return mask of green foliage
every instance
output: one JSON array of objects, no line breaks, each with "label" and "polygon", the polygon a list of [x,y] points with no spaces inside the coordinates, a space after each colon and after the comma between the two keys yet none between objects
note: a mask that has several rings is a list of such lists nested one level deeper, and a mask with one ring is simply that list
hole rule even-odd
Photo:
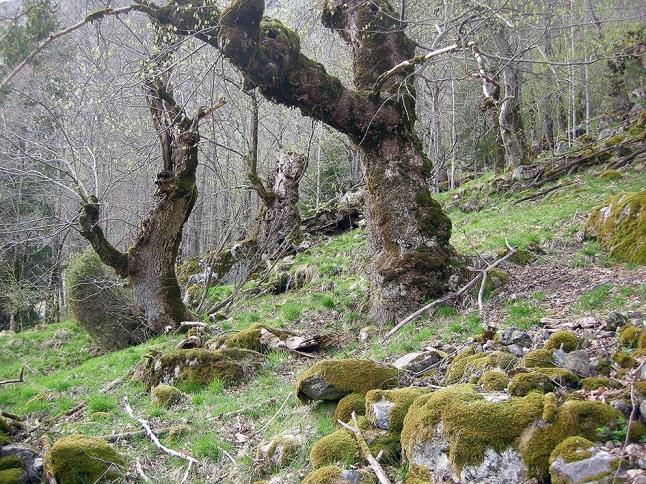
[{"label": "green foliage", "polygon": [[518,299],[507,301],[504,308],[505,315],[503,321],[503,326],[509,326],[521,329],[528,329],[537,325],[546,312],[543,309],[530,300],[522,299]]},{"label": "green foliage", "polygon": [[233,448],[231,444],[222,438],[220,434],[216,432],[208,432],[199,435],[194,438],[190,446],[190,449],[193,455],[198,458],[205,458],[217,462],[223,455],[223,449],[229,452],[233,450]]}]

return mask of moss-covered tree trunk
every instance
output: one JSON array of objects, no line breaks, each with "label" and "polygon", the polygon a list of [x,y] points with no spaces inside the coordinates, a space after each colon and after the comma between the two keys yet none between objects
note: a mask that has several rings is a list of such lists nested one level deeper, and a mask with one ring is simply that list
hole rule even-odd
[{"label": "moss-covered tree trunk", "polygon": [[372,311],[379,321],[401,316],[418,307],[424,299],[444,292],[456,254],[449,244],[450,222],[437,203],[431,198],[428,184],[432,168],[414,131],[415,107],[412,65],[399,68],[385,78],[380,77],[399,64],[414,57],[416,47],[401,29],[398,15],[387,0],[328,0],[323,13],[324,24],[340,33],[352,49],[355,90],[347,88],[335,77],[328,74],[323,66],[301,54],[298,35],[277,20],[264,17],[264,0],[234,0],[222,12],[211,2],[186,3],[177,1],[160,8],[150,4],[137,7],[159,22],[173,25],[180,35],[192,35],[218,48],[244,75],[246,88],[257,88],[267,98],[282,104],[299,108],[303,114],[322,121],[350,137],[361,156],[368,186],[368,228],[371,252]]},{"label": "moss-covered tree trunk", "polygon": [[135,244],[125,254],[110,244],[99,225],[99,202],[94,197],[83,204],[80,219],[81,233],[90,243],[103,262],[113,268],[120,277],[127,278],[132,286],[135,304],[143,309],[147,321],[154,333],[161,333],[165,327],[191,318],[191,314],[183,303],[175,272],[175,265],[184,227],[196,200],[195,174],[198,162],[197,146],[199,141],[198,122],[206,111],[201,111],[192,119],[175,103],[171,91],[164,85],[156,82],[149,85],[147,96],[152,116],[160,138],[163,169],[157,176],[155,196],[156,204],[142,224]]}]

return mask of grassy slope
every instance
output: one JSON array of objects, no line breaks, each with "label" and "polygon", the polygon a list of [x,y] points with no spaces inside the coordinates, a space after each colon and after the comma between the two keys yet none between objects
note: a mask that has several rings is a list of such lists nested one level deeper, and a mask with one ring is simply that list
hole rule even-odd
[{"label": "grassy slope", "polygon": [[[200,474],[205,481],[223,477],[228,482],[251,482],[254,476],[254,451],[259,441],[280,432],[302,432],[310,443],[333,428],[329,406],[302,407],[293,396],[294,376],[311,362],[283,353],[270,354],[268,368],[251,381],[237,388],[223,389],[218,381],[206,388],[185,388],[190,400],[178,409],[167,410],[152,404],[142,387],[126,379],[111,392],[101,393],[101,386],[125,375],[151,349],[163,350],[173,347],[179,338],[175,336],[159,338],[140,346],[93,358],[89,354],[91,343],[86,333],[70,321],[12,336],[0,336],[0,379],[15,377],[23,366],[27,369],[25,384],[7,386],[0,390],[0,407],[41,420],[52,436],[76,432],[92,435],[105,435],[137,429],[122,410],[122,399],[127,394],[136,411],[158,428],[185,424],[190,432],[166,443],[176,448],[188,450],[206,463]],[[337,237],[295,257],[295,267],[309,265],[315,268],[317,276],[303,288],[278,296],[266,295],[243,302],[223,325],[223,329],[241,329],[256,321],[275,326],[288,326],[297,330],[356,331],[366,323],[367,283],[362,276],[365,263],[365,234],[359,229]],[[588,210],[613,193],[640,189],[645,185],[646,175],[634,173],[616,182],[601,181],[592,174],[575,177],[574,184],[538,201],[513,206],[508,198],[494,199],[490,207],[478,213],[465,214],[457,210],[450,211],[455,228],[453,242],[462,253],[494,253],[503,248],[505,234],[514,245],[571,238],[578,230]],[[434,337],[465,338],[481,328],[476,314],[460,314],[452,308],[441,308],[430,326],[424,319],[406,328],[387,345],[350,343],[333,353],[333,357],[360,356],[384,360],[417,349]],[[119,449],[132,457],[141,456],[155,461],[155,469],[147,468],[150,477],[169,482],[180,477],[182,462],[159,454],[143,437],[119,444]],[[530,326],[543,315],[539,303],[544,296],[539,291],[526,300],[512,301],[504,307],[507,324]],[[620,307],[622,294],[627,297],[635,294],[634,288],[619,288],[618,295],[609,287],[593,289],[581,303],[581,311],[614,301]],[[71,421],[61,418],[64,412],[81,402],[86,402],[87,408],[80,419]],[[287,470],[295,473],[306,465],[307,446]],[[251,440],[245,445],[236,441],[236,434],[243,434]],[[57,344],[55,334],[63,330],[69,335]],[[578,250],[600,251],[585,245]],[[443,201],[450,200],[452,193],[440,196]],[[227,453],[238,462],[233,467]]]}]

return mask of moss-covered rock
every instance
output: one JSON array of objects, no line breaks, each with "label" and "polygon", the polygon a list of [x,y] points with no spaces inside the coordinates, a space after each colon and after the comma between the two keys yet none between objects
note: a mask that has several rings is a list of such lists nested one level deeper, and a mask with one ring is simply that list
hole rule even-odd
[{"label": "moss-covered rock", "polygon": [[227,384],[240,382],[262,367],[266,361],[263,355],[254,351],[241,349],[225,349],[210,351],[200,348],[183,350],[177,350],[158,356],[148,358],[142,369],[138,373],[142,381],[150,388],[162,384],[173,385],[177,383],[194,383],[206,385],[217,378]]},{"label": "moss-covered rock", "polygon": [[372,425],[384,430],[387,430],[394,434],[399,435],[403,425],[404,418],[410,406],[415,399],[427,391],[421,388],[410,387],[388,390],[372,390],[367,393],[365,398],[366,420]]},{"label": "moss-covered rock", "polygon": [[13,429],[12,429],[11,425],[7,422],[7,420],[0,416],[0,431],[7,433],[11,433]]},{"label": "moss-covered rock", "polygon": [[402,450],[411,463],[434,468],[436,463],[445,462],[447,458],[450,464],[449,476],[436,476],[439,478],[452,476],[462,480],[461,474],[466,471],[472,476],[477,473],[481,479],[496,479],[489,472],[496,473],[497,479],[502,479],[500,472],[505,472],[505,465],[502,459],[496,462],[502,467],[488,469],[477,469],[484,462],[486,450],[490,449],[499,455],[507,453],[507,462],[520,459],[514,449],[523,432],[543,415],[543,396],[533,393],[523,398],[512,398],[503,401],[491,402],[475,392],[472,385],[454,385],[419,397],[412,404],[405,418],[401,438]]},{"label": "moss-covered rock", "polygon": [[433,482],[433,476],[431,471],[426,467],[421,465],[411,464],[408,469],[404,483],[405,484],[428,484]]},{"label": "moss-covered rock", "polygon": [[621,261],[642,264],[646,264],[646,191],[641,191],[616,195],[591,211],[585,226],[584,233],[587,238],[595,238],[603,245],[610,250],[611,255]]},{"label": "moss-covered rock", "polygon": [[0,458],[0,470],[4,470],[18,468],[22,468],[22,461],[18,455],[14,454],[11,454]]},{"label": "moss-covered rock", "polygon": [[336,464],[350,465],[356,462],[360,459],[360,451],[354,435],[347,430],[343,429],[339,429],[323,437],[312,445],[309,456],[311,464],[315,468]]},{"label": "moss-covered rock", "polygon": [[529,373],[520,373],[513,376],[509,384],[508,391],[511,395],[520,396],[524,396],[531,392],[549,393],[555,388],[555,383],[546,375],[539,372],[533,371]]},{"label": "moss-covered rock", "polygon": [[551,335],[547,342],[545,343],[544,348],[548,350],[552,350],[561,349],[567,353],[575,350],[579,348],[580,344],[579,340],[573,332],[565,330],[561,330],[563,331],[558,331]]},{"label": "moss-covered rock", "polygon": [[23,468],[10,468],[12,469],[0,470],[0,484],[20,484],[23,482],[22,479],[24,472]]},{"label": "moss-covered rock", "polygon": [[567,463],[581,460],[589,458],[592,454],[592,448],[594,447],[594,443],[584,437],[578,436],[573,436],[567,438],[557,445],[550,455],[549,462],[551,464],[559,457]]},{"label": "moss-covered rock", "polygon": [[332,465],[322,467],[314,470],[305,477],[301,484],[373,484],[376,482],[371,472],[364,469],[356,470],[345,470],[338,466]]},{"label": "moss-covered rock", "polygon": [[342,359],[340,360],[322,360],[314,365],[299,376],[296,383],[296,389],[299,400],[305,403],[315,400],[338,400],[349,393],[359,393],[363,394],[373,389],[385,389],[397,386],[399,379],[399,371],[394,367],[373,362],[369,360]]},{"label": "moss-covered rock", "polygon": [[122,456],[103,439],[78,435],[71,435],[57,440],[46,453],[44,461],[47,471],[53,475],[59,484],[99,483],[116,481],[122,477],[125,466],[125,462]]},{"label": "moss-covered rock", "polygon": [[509,380],[507,374],[502,371],[498,370],[490,370],[483,373],[478,382],[478,386],[484,391],[489,392],[496,392],[503,391],[507,388]]},{"label": "moss-covered rock", "polygon": [[547,368],[556,366],[553,364],[552,355],[553,350],[543,348],[535,350],[529,352],[521,359],[520,364],[521,367],[530,368]]},{"label": "moss-covered rock", "polygon": [[9,437],[5,432],[1,431],[0,432],[0,446],[6,445],[10,443],[11,443],[11,441]]},{"label": "moss-covered rock", "polygon": [[153,388],[151,394],[152,402],[163,406],[169,408],[183,400],[183,393],[178,389],[172,386],[164,384],[160,384]]},{"label": "moss-covered rock", "polygon": [[607,181],[612,181],[616,180],[621,179],[622,175],[621,174],[618,170],[614,170],[610,169],[612,170],[606,170],[601,173],[600,173],[598,177],[602,180]]},{"label": "moss-covered rock", "polygon": [[597,429],[604,427],[614,428],[623,416],[619,412],[610,406],[594,401],[569,400],[559,407],[554,418],[548,423],[538,423],[528,430],[523,437],[520,448],[528,473],[528,477],[534,477],[540,480],[547,480],[549,476],[549,457],[558,444],[568,437],[577,435],[592,441],[597,440]]},{"label": "moss-covered rock", "polygon": [[509,352],[495,351],[490,353],[478,353],[458,359],[456,357],[447,370],[445,381],[446,384],[452,384],[464,381],[469,381],[472,377],[477,382],[484,371],[492,369],[499,369],[507,371],[513,368],[519,360]]},{"label": "moss-covered rock", "polygon": [[365,406],[366,402],[365,395],[360,393],[352,393],[343,397],[338,403],[334,413],[334,418],[335,422],[339,421],[348,422],[351,418],[353,411],[357,416],[361,416],[365,414]]},{"label": "moss-covered rock", "polygon": [[264,467],[269,468],[281,468],[287,465],[297,453],[302,445],[302,439],[294,435],[288,434],[281,434],[274,437],[267,442],[260,445],[257,454],[256,461],[261,462]]},{"label": "moss-covered rock", "polygon": [[637,421],[632,421],[628,430],[628,435],[629,441],[634,442],[644,442],[646,439],[646,426],[644,423]]},{"label": "moss-covered rock", "polygon": [[582,389],[590,391],[605,387],[606,388],[617,388],[618,384],[611,380],[607,377],[588,377],[581,380],[581,387]]},{"label": "moss-covered rock", "polygon": [[536,259],[536,255],[532,252],[528,250],[523,248],[519,248],[508,260],[513,263],[519,265],[527,265],[531,263]]},{"label": "moss-covered rock", "polygon": [[223,335],[208,343],[208,349],[233,348],[246,349],[258,352],[264,352],[269,349],[262,341],[262,337],[267,331],[280,339],[285,339],[290,336],[294,336],[294,333],[284,330],[267,326],[259,323],[256,323],[243,330],[230,335]]},{"label": "moss-covered rock", "polygon": [[637,364],[637,360],[629,354],[622,351],[617,351],[613,356],[613,361],[622,368],[628,369],[632,368]]},{"label": "moss-covered rock", "polygon": [[622,346],[632,348],[636,348],[640,340],[642,333],[642,329],[632,325],[628,325],[621,328],[619,332],[619,342]]}]

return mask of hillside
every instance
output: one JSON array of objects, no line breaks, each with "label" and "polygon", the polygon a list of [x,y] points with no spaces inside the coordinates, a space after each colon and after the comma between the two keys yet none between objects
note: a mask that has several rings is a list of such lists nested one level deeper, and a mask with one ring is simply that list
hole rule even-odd
[{"label": "hillside", "polygon": [[[277,295],[267,294],[244,299],[225,320],[209,324],[206,338],[246,329],[253,325],[288,329],[298,334],[327,334],[337,336],[337,343],[313,353],[269,351],[262,369],[232,387],[218,378],[203,386],[194,381],[176,385],[182,394],[179,402],[168,407],[154,402],[142,381],[132,381],[132,370],[148,355],[172,351],[187,335],[174,333],[119,351],[100,355],[86,332],[71,320],[18,333],[0,335],[0,380],[15,378],[24,368],[24,382],[1,387],[0,408],[22,418],[10,439],[40,449],[45,441],[72,434],[104,437],[124,456],[127,480],[138,480],[139,468],[153,482],[181,482],[186,470],[186,460],[167,455],[154,446],[124,409],[125,396],[137,415],[147,420],[164,445],[191,455],[200,463],[191,470],[189,482],[299,482],[311,469],[309,454],[313,444],[336,429],[334,401],[303,405],[295,395],[296,377],[321,359],[367,359],[390,364],[407,353],[433,349],[444,356],[408,383],[418,388],[442,388],[446,373],[458,371],[449,362],[475,344],[479,352],[492,335],[483,333],[487,326],[498,329],[498,336],[485,345],[483,356],[498,348],[507,328],[517,328],[530,342],[498,349],[524,356],[529,349],[537,349],[555,330],[574,330],[579,346],[592,358],[593,377],[566,383],[560,376],[558,386],[543,382],[562,401],[568,394],[580,399],[622,403],[630,416],[630,383],[636,376],[629,361],[633,342],[621,334],[619,343],[610,322],[619,318],[621,324],[644,328],[646,268],[616,261],[597,242],[581,240],[581,231],[590,210],[614,194],[640,190],[646,183],[643,163],[624,169],[619,178],[603,179],[600,168],[572,176],[563,187],[535,200],[513,203],[524,194],[486,195],[486,207],[466,214],[454,204],[474,187],[490,181],[490,175],[441,196],[454,224],[452,243],[462,253],[496,259],[505,249],[505,240],[531,256],[521,264],[506,261],[500,268],[504,271],[488,294],[481,319],[476,302],[477,291],[454,307],[446,305],[406,326],[384,345],[380,341],[378,328],[359,331],[370,322],[366,318],[367,282],[363,276],[366,261],[364,229],[359,228],[322,240],[317,246],[279,262],[282,270],[309,274],[303,286]],[[258,449],[280,434],[291,434],[295,446],[273,467]],[[425,482],[423,477],[413,477],[418,470],[392,455],[382,462],[394,482]],[[626,431],[626,424],[606,437],[608,452],[620,450]],[[347,459],[341,450],[331,447],[329,462]],[[633,390],[633,399],[644,397],[643,383]],[[637,442],[644,436],[643,426],[635,428]],[[222,297],[227,288],[213,292],[212,297]],[[333,482],[314,476],[308,482]],[[632,454],[643,456],[644,444]],[[455,375],[452,382],[465,381]]]}]

